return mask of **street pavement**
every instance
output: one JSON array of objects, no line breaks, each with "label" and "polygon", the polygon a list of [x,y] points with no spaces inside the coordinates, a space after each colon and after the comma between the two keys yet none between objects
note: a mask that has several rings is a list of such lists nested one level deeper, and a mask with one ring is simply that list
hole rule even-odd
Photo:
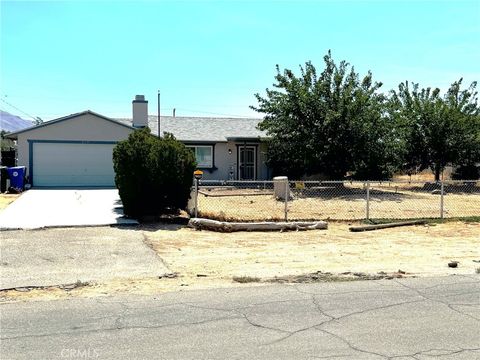
[{"label": "street pavement", "polygon": [[124,218],[123,207],[117,189],[31,189],[22,194],[19,198],[0,213],[0,230],[23,229],[34,229],[48,227],[87,226],[116,225],[130,225],[139,224],[136,220]]},{"label": "street pavement", "polygon": [[46,286],[70,284],[78,282],[103,282],[114,279],[123,279],[149,277],[157,277],[170,272],[158,256],[144,241],[144,234],[135,227],[87,227],[85,228],[59,228],[39,230],[19,231],[5,231],[0,233],[0,289],[35,286]]},{"label": "street pavement", "polygon": [[289,284],[167,293],[154,296],[124,296],[1,304],[1,359],[248,359],[448,359],[480,359],[480,276],[473,274],[436,278],[424,278],[309,284]]}]

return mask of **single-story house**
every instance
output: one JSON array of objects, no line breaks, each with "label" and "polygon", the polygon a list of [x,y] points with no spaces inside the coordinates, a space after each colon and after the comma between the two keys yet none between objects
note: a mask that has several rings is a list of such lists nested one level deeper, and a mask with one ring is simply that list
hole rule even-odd
[{"label": "single-story house", "polygon": [[[116,143],[127,138],[135,129],[148,126],[154,135],[158,135],[158,116],[148,116],[148,102],[139,94],[132,103],[133,119],[113,119],[88,110],[56,119],[6,135],[17,142],[17,165],[26,167],[29,181],[33,187],[52,186],[56,187],[79,186],[97,187],[114,186],[114,175],[112,157],[112,151]],[[195,152],[198,167],[204,171],[204,179],[221,180],[262,180],[270,178],[271,173],[265,163],[265,133],[256,128],[261,119],[245,118],[217,118],[160,116],[160,133],[169,132]]]}]

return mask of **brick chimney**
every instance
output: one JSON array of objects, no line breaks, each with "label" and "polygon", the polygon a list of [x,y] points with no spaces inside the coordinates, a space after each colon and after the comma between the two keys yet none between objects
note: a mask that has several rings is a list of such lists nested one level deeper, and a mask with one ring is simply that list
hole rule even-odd
[{"label": "brick chimney", "polygon": [[146,101],[144,95],[136,95],[134,100],[132,102],[132,126],[138,128],[142,128],[148,126],[148,101]]}]

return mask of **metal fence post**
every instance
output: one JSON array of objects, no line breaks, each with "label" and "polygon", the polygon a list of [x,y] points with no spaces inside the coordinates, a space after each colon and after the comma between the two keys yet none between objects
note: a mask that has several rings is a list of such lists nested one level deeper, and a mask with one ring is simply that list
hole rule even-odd
[{"label": "metal fence post", "polygon": [[285,203],[284,214],[285,222],[289,221],[288,220],[288,206],[289,188],[289,184],[288,179],[286,179],[285,184]]},{"label": "metal fence post", "polygon": [[195,197],[194,214],[195,218],[199,217],[198,216],[198,183],[199,181],[196,177],[195,180]]},{"label": "metal fence post", "polygon": [[444,183],[442,179],[441,184],[441,189],[440,206],[440,218],[443,219],[444,217]]},{"label": "metal fence post", "polygon": [[369,207],[370,203],[370,181],[367,181],[366,194],[366,220],[369,220],[370,218],[370,211]]}]

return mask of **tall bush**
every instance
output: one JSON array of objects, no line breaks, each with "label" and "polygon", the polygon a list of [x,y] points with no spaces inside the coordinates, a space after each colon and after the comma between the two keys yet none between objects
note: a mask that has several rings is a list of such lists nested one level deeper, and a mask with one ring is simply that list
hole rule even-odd
[{"label": "tall bush", "polygon": [[124,206],[124,214],[131,217],[137,217],[172,213],[185,208],[189,199],[192,182],[192,175],[196,165],[193,153],[171,135],[167,134],[162,138],[158,138],[150,134],[150,130],[146,128],[132,133],[127,140],[119,142],[114,149],[113,156],[116,186],[119,190],[119,194]]}]

